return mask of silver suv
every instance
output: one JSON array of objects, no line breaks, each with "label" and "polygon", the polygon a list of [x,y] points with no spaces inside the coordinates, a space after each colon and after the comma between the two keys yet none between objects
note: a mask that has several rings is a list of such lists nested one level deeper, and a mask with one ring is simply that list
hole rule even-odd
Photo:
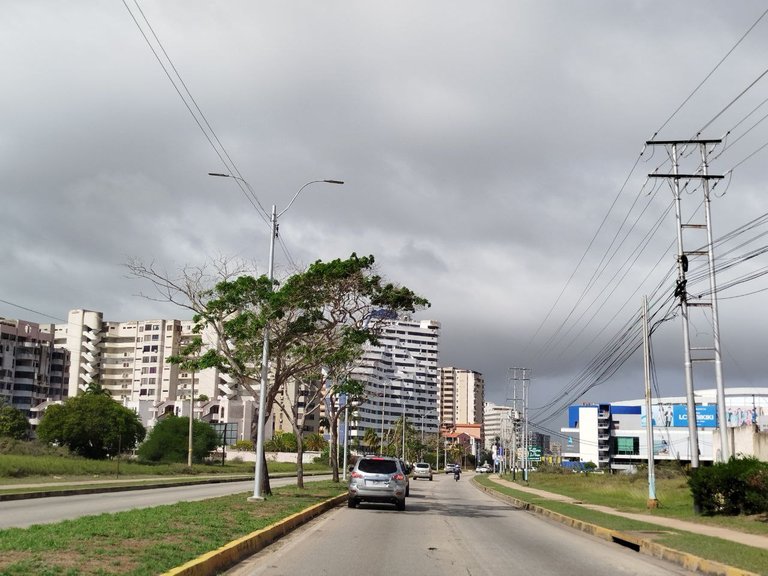
[{"label": "silver suv", "polygon": [[432,469],[430,464],[425,462],[416,462],[413,467],[413,476],[414,480],[418,478],[428,479],[428,480],[432,481],[433,477]]},{"label": "silver suv", "polygon": [[392,503],[401,511],[405,510],[405,504],[407,481],[407,477],[400,461],[396,458],[376,456],[366,456],[359,459],[353,467],[350,477],[348,488],[348,507],[354,508],[362,501]]}]

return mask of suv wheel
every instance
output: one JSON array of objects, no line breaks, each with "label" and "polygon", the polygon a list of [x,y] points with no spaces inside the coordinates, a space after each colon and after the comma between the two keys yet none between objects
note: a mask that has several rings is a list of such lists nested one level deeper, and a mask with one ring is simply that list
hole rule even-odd
[{"label": "suv wheel", "polygon": [[347,503],[349,508],[356,508],[357,504],[357,503],[354,498],[349,498]]},{"label": "suv wheel", "polygon": [[405,500],[398,500],[396,503],[396,509],[399,511],[405,511],[406,507],[406,505]]}]

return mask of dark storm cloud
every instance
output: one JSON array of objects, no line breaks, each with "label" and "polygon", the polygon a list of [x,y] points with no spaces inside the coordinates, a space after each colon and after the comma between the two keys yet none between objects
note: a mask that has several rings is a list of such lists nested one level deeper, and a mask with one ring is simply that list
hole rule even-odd
[{"label": "dark storm cloud", "polygon": [[[667,187],[639,200],[650,205],[599,277],[600,263],[649,173],[665,158],[662,150],[648,151],[627,179],[641,148],[765,9],[760,2],[490,2],[472,6],[459,2],[379,3],[145,1],[140,4],[218,136],[264,206],[284,207],[304,182],[327,178],[346,180],[345,186],[312,185],[281,219],[281,237],[297,264],[370,252],[385,275],[426,295],[433,307],[419,315],[443,321],[442,362],[484,372],[490,400],[505,402],[509,366],[528,365],[541,380],[532,392],[544,403],[572,381],[639,306],[640,299],[673,265],[674,220],[668,214],[654,243],[635,260],[632,252],[672,199]],[[103,310],[110,320],[174,315],[176,311],[134,296],[143,289],[125,277],[124,262],[133,257],[175,268],[222,254],[267,261],[268,227],[232,180],[207,177],[208,172],[225,170],[121,4],[17,2],[5,7],[0,37],[5,72],[0,104],[6,112],[0,132],[4,282],[0,299],[60,317],[77,306]],[[767,22],[762,22],[660,134],[667,139],[691,137],[763,70]],[[765,296],[723,302],[721,317],[735,379],[753,382],[767,334],[753,316]],[[726,194],[715,201],[715,231],[721,235],[766,210],[762,169],[764,154],[737,169]],[[658,353],[671,391],[678,385],[679,321],[669,321],[659,333]],[[709,128],[706,136],[722,136],[765,97],[766,87],[760,84]],[[765,143],[768,128],[759,125],[724,154],[712,169],[726,171]],[[638,361],[594,392],[616,399],[635,393]],[[2,304],[1,316],[28,317],[27,312]],[[290,260],[278,249],[277,270],[289,273]],[[766,112],[758,112],[740,128],[742,132]],[[625,191],[600,227],[622,186]]]}]

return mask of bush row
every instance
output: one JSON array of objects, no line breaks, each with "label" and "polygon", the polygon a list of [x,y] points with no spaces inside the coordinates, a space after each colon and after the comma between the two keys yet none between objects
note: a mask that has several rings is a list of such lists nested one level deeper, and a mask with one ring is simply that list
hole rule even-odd
[{"label": "bush row", "polygon": [[731,515],[768,513],[768,464],[753,457],[732,458],[727,462],[698,468],[693,471],[688,482],[695,503],[703,514],[711,515],[718,514]]}]

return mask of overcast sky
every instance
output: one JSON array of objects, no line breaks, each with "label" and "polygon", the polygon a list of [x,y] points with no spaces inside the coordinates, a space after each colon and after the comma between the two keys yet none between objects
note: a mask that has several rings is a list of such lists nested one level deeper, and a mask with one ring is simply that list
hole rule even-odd
[{"label": "overcast sky", "polygon": [[[712,191],[712,233],[718,239],[768,211],[765,177],[768,135],[767,78],[756,81],[768,66],[768,15],[761,20],[765,2],[639,1],[340,2],[149,0],[123,2],[14,0],[4,2],[0,30],[3,87],[0,91],[1,264],[0,316],[43,322],[62,320],[74,307],[103,311],[107,320],[184,317],[180,310],[138,297],[148,287],[128,277],[125,262],[134,258],[174,270],[222,255],[251,259],[266,273],[269,228],[235,181],[206,175],[238,169],[264,207],[284,208],[299,188],[313,179],[341,179],[346,185],[312,184],[280,219],[277,276],[316,260],[373,253],[383,275],[428,297],[433,307],[416,316],[442,322],[441,363],[483,372],[487,399],[503,404],[512,396],[508,368],[531,368],[531,408],[585,400],[612,401],[643,396],[641,353],[621,361],[610,378],[600,378],[593,362],[637,319],[643,294],[658,305],[674,291],[676,236],[672,191],[665,180],[646,181],[650,171],[670,172],[664,147],[641,150],[660,128],[657,139],[713,138],[729,138],[711,151],[710,174],[728,174]],[[719,306],[726,386],[763,386],[768,338],[764,268],[764,223],[715,250],[734,267],[722,272]],[[683,396],[681,321],[677,316],[654,330],[654,361],[661,393]],[[211,130],[199,126],[177,91],[145,40],[143,31],[173,76],[167,55],[200,109],[231,160],[224,164]],[[683,217],[701,223],[703,189],[693,180],[682,197],[694,207]],[[691,334],[712,337],[707,315],[698,311]],[[695,388],[714,388],[712,367],[696,375]],[[689,149],[683,159],[695,171],[698,151]]]}]

